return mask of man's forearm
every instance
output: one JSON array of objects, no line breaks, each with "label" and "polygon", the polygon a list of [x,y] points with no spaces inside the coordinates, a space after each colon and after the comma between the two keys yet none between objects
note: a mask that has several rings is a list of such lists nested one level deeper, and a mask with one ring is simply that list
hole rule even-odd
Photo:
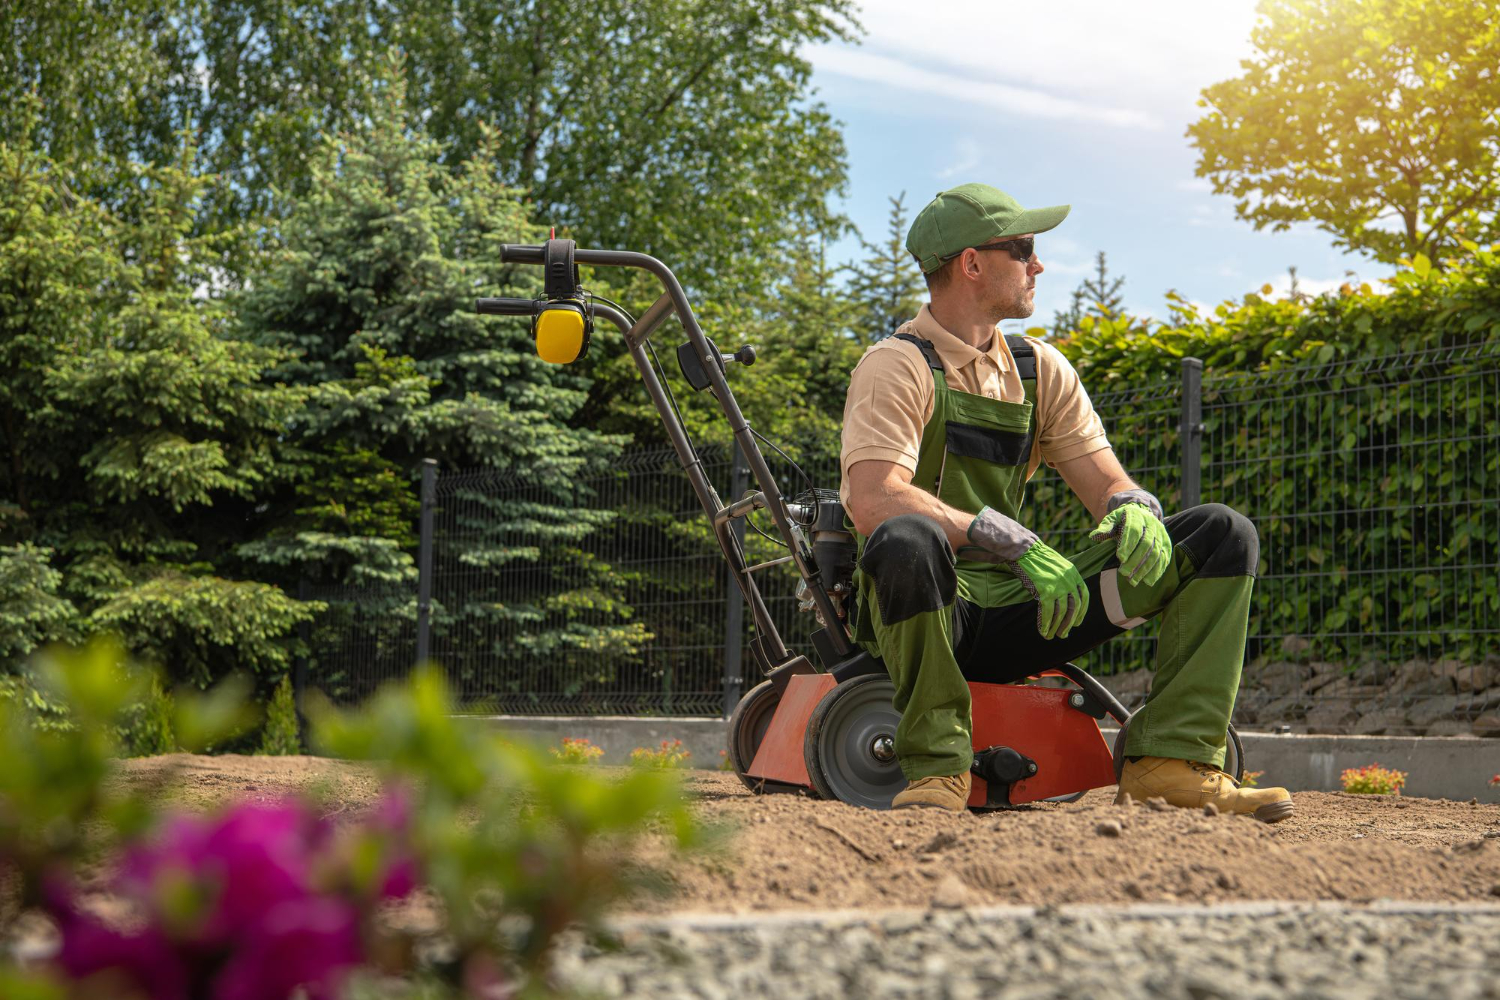
[{"label": "man's forearm", "polygon": [[868,537],[880,523],[891,517],[909,513],[923,514],[937,521],[955,552],[968,543],[967,530],[975,516],[944,504],[931,494],[908,483],[904,484],[886,482],[864,496],[857,511],[851,511],[851,517],[860,533]]},{"label": "man's forearm", "polygon": [[1143,489],[1128,476],[1121,476],[1112,480],[1101,488],[1086,504],[1091,516],[1097,521],[1102,519],[1108,511],[1108,502],[1115,494],[1131,490],[1138,490]]}]

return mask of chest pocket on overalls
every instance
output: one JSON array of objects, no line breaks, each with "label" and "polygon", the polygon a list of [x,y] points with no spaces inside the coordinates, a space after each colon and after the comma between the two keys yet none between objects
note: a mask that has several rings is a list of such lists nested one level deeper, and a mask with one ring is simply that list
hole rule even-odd
[{"label": "chest pocket on overalls", "polygon": [[950,506],[975,513],[987,505],[1014,519],[1019,517],[1033,441],[1033,403],[1003,401],[947,388],[943,457],[936,486],[939,499]]}]

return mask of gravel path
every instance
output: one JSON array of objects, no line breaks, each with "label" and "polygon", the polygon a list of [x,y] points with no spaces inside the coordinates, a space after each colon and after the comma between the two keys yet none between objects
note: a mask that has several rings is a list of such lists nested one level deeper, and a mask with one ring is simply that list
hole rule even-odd
[{"label": "gravel path", "polygon": [[1202,907],[1169,906],[947,909],[877,913],[834,912],[741,916],[710,915],[620,920],[618,950],[602,950],[572,939],[556,956],[560,980],[583,991],[611,997],[796,998],[900,997],[905,998],[1051,997],[1276,998],[1297,997],[1500,998],[1500,906],[1249,904]]}]

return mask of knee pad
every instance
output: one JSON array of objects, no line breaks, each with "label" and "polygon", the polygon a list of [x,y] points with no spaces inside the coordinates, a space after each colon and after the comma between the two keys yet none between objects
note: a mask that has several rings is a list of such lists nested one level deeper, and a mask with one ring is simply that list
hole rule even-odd
[{"label": "knee pad", "polygon": [[1216,577],[1255,576],[1258,568],[1259,550],[1258,534],[1251,520],[1228,506],[1212,503],[1191,508],[1169,518],[1167,523],[1173,542],[1186,548],[1197,567],[1197,576],[1207,578]]},{"label": "knee pad", "polygon": [[939,610],[952,603],[956,595],[956,574],[952,549],[938,522],[922,514],[904,514],[887,519],[878,525],[867,541],[859,564],[860,570],[872,578],[882,622],[887,625],[895,624],[925,612]]}]

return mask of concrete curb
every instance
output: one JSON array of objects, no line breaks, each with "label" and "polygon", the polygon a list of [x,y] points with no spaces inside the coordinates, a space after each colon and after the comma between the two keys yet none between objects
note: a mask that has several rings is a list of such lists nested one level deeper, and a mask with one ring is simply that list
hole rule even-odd
[{"label": "concrete curb", "polygon": [[960,910],[924,908],[793,910],[728,913],[709,911],[686,911],[661,915],[617,915],[606,918],[606,925],[617,931],[669,932],[675,930],[744,930],[764,928],[830,927],[867,924],[887,919],[922,920],[932,913],[961,912],[976,920],[1017,920],[1048,916],[1053,918],[1131,920],[1233,917],[1258,917],[1320,913],[1342,914],[1361,913],[1382,916],[1438,916],[1500,918],[1500,904],[1478,903],[1443,903],[1381,899],[1367,904],[1331,902],[1242,901],[1196,905],[1169,903],[1103,904],[1071,904],[1054,907],[1011,905],[965,907]]},{"label": "concrete curb", "polygon": [[[1265,771],[1261,785],[1276,784],[1295,790],[1338,791],[1341,770],[1376,763],[1409,773],[1405,795],[1500,803],[1500,787],[1490,786],[1488,780],[1500,772],[1500,740],[1471,737],[1421,737],[1248,733],[1242,733],[1247,769]],[[602,764],[627,764],[632,748],[657,746],[663,739],[681,739],[693,766],[713,769],[720,764],[727,737],[727,721],[718,718],[472,716],[474,722],[505,729],[519,737],[555,747],[563,737],[584,737],[605,750]],[[1106,739],[1113,741],[1114,729],[1106,729]]]}]

